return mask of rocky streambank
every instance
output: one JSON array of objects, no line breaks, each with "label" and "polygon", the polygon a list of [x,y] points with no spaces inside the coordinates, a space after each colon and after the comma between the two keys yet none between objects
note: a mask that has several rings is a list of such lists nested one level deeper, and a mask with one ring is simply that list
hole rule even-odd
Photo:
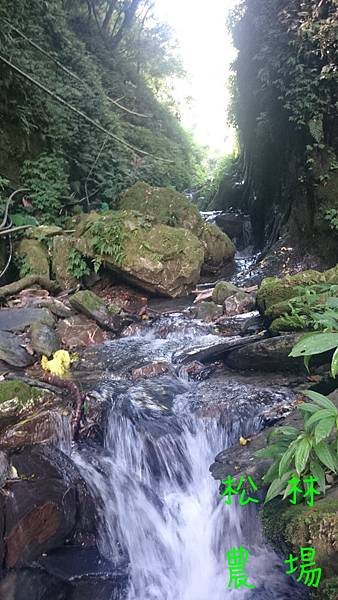
[{"label": "rocky streambank", "polygon": [[[230,474],[251,473],[260,480],[263,473],[262,463],[254,457],[254,450],[265,444],[269,426],[297,419],[295,409],[304,389],[321,383],[328,357],[317,362],[310,379],[301,359],[290,359],[289,354],[302,332],[302,326],[280,326],[280,318],[289,323],[289,302],[299,294],[299,287],[338,286],[338,267],[325,271],[308,271],[281,278],[265,278],[257,289],[257,277],[247,274],[244,285],[219,278],[215,284],[199,285],[201,270],[210,275],[233,258],[235,246],[216,226],[202,222],[200,215],[186,200],[167,189],[163,205],[159,190],[140,183],[122,196],[118,210],[75,217],[70,234],[55,227],[31,228],[21,242],[18,250],[34,272],[28,275],[31,285],[13,293],[12,283],[2,289],[3,306],[0,312],[0,480],[1,528],[0,557],[1,569],[0,592],[4,597],[21,600],[20,591],[25,589],[25,600],[96,598],[104,600],[122,598],[128,583],[129,553],[122,536],[117,535],[112,556],[102,544],[102,506],[79,465],[72,458],[74,451],[104,458],[111,417],[120,410],[146,442],[146,453],[155,477],[160,466],[155,459],[155,447],[162,436],[179,435],[184,429],[188,411],[199,421],[220,425],[230,448],[218,454],[211,469],[214,477],[219,480]],[[292,511],[276,505],[262,512],[268,538],[280,551],[322,539],[313,537],[313,527],[328,531],[331,546],[322,545],[321,562],[327,573],[326,599],[333,600],[336,513],[334,485],[327,499],[320,500],[313,510],[313,526],[302,525],[304,509]],[[100,269],[100,277],[87,273],[78,281],[69,265],[76,259],[82,267],[94,260]],[[289,523],[286,535],[273,526],[275,509]],[[69,363],[57,363],[58,350],[67,352]],[[176,409],[176,396],[184,399],[182,416]],[[168,300],[151,297],[150,292],[166,296]],[[238,445],[240,437],[250,442]],[[123,404],[114,404],[121,396]]]}]

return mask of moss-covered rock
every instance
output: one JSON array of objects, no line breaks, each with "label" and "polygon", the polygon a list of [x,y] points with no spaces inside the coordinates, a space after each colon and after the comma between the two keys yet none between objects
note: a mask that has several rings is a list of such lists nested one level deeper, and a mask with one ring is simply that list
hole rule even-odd
[{"label": "moss-covered rock", "polygon": [[50,270],[49,266],[48,249],[43,244],[43,243],[36,239],[29,239],[25,238],[20,241],[16,250],[16,254],[21,260],[21,275],[28,274],[42,275],[43,276],[49,277]]},{"label": "moss-covered rock", "polygon": [[265,505],[261,513],[264,531],[268,540],[275,548],[280,555],[287,557],[290,552],[294,553],[299,557],[300,547],[313,547],[316,552],[316,564],[322,568],[322,583],[326,582],[326,595],[323,595],[323,588],[321,584],[317,597],[329,600],[337,597],[338,591],[337,583],[338,579],[338,488],[335,488],[324,498],[316,502],[313,507],[302,505],[293,506],[286,502],[275,501]]},{"label": "moss-covered rock", "polygon": [[225,281],[219,281],[216,285],[213,291],[212,296],[212,300],[217,304],[223,305],[224,301],[229,297],[235,294],[240,291],[238,287],[229,282]]},{"label": "moss-covered rock", "polygon": [[204,223],[198,209],[183,195],[172,188],[165,188],[153,187],[145,183],[140,181],[121,194],[118,205],[120,209],[136,211],[154,219],[156,223],[164,224],[169,226],[187,229],[199,236],[203,231]]},{"label": "moss-covered rock", "polygon": [[235,253],[235,246],[228,236],[216,225],[204,222],[197,208],[183,195],[171,188],[161,188],[153,187],[143,182],[138,182],[119,197],[119,208],[125,210],[133,210],[153,219],[155,223],[186,229],[192,232],[203,242],[205,249],[205,265],[212,268],[218,268],[225,262],[232,259]]},{"label": "moss-covered rock", "polygon": [[71,237],[64,235],[57,235],[53,237],[52,256],[52,273],[58,284],[65,289],[75,287],[78,283],[77,279],[69,272],[69,257],[71,252],[74,247],[74,241]]},{"label": "moss-covered rock", "polygon": [[201,239],[205,245],[205,268],[219,268],[223,263],[233,259],[236,251],[235,246],[228,236],[219,229],[216,225],[209,223],[205,223],[201,235]]},{"label": "moss-covered rock", "polygon": [[83,254],[103,261],[106,267],[121,275],[133,284],[147,291],[171,297],[175,297],[187,295],[198,281],[204,258],[204,245],[192,232],[182,228],[175,228],[162,224],[158,224],[131,211],[111,211],[103,214],[92,213],[82,218],[77,228],[75,245]]},{"label": "moss-covered rock", "polygon": [[36,227],[32,227],[31,229],[27,230],[26,236],[30,238],[41,240],[51,238],[57,235],[62,235],[62,228],[58,226],[54,225],[41,225]]},{"label": "moss-covered rock", "polygon": [[323,272],[312,270],[305,271],[292,276],[287,276],[280,279],[276,277],[270,277],[263,280],[257,294],[257,303],[260,311],[263,315],[270,307],[279,303],[284,302],[298,295],[297,290],[298,286],[308,286],[318,284],[338,284],[338,264],[330,270]]},{"label": "moss-covered rock", "polygon": [[8,381],[0,382],[0,420],[9,418],[19,416],[31,409],[32,409],[45,397],[46,393],[44,390],[30,386],[18,380],[14,380],[12,381]]},{"label": "moss-covered rock", "polygon": [[111,318],[110,314],[103,300],[90,290],[82,290],[75,293],[69,300],[72,307],[95,321],[104,328],[110,328]]}]

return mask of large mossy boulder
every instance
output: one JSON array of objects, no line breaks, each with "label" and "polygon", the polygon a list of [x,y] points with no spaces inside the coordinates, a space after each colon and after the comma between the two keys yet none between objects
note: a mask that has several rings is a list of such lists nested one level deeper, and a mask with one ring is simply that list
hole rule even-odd
[{"label": "large mossy boulder", "polygon": [[[283,278],[273,277],[269,277],[263,280],[257,294],[257,302],[260,312],[264,315],[269,309],[269,315],[274,314],[272,307],[299,295],[299,287],[303,287],[321,284],[338,284],[338,264],[336,266],[324,272],[312,270],[305,271],[291,276],[287,276]],[[280,305],[278,309],[276,316],[280,316]]]},{"label": "large mossy boulder", "polygon": [[228,236],[216,225],[204,222],[196,206],[183,195],[172,188],[163,188],[153,187],[143,182],[138,182],[119,197],[119,209],[137,211],[147,217],[151,217],[155,223],[177,228],[183,228],[192,232],[203,242],[205,251],[205,266],[213,268],[218,268],[225,262],[232,259],[235,253],[235,246]]},{"label": "large mossy boulder", "polygon": [[201,268],[204,260],[204,245],[192,232],[182,228],[174,228],[167,225],[157,223],[132,211],[120,210],[107,212],[102,214],[94,213],[83,216],[77,227],[75,235],[76,239],[75,246],[82,254],[104,264],[107,268],[120,275],[132,284],[152,293],[173,297],[186,296],[199,280]]},{"label": "large mossy boulder", "polygon": [[20,275],[23,276],[28,274],[45,276],[49,278],[50,270],[49,266],[48,249],[42,242],[37,239],[32,239],[24,238],[19,243],[16,250],[16,255],[20,261]]}]

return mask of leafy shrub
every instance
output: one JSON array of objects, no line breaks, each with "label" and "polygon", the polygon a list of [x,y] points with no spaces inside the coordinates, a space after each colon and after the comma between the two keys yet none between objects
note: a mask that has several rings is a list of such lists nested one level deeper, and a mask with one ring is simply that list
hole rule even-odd
[{"label": "leafy shrub", "polygon": [[298,319],[300,327],[309,329],[327,331],[338,331],[338,300],[337,296],[338,290],[338,285],[312,285],[314,286],[300,287],[298,289],[299,295],[289,300],[288,304],[290,311],[290,315],[286,314],[283,317],[286,323],[290,317],[293,323]]},{"label": "leafy shrub", "polygon": [[104,255],[111,256],[117,265],[122,265],[125,256],[123,246],[124,238],[122,225],[123,225],[122,218],[118,215],[112,215],[109,223],[99,220],[91,224],[89,228],[89,231],[92,237],[90,242],[93,249],[97,255],[94,259],[93,262],[95,272],[97,272],[102,264]]},{"label": "leafy shrub", "polygon": [[70,251],[68,261],[68,271],[71,275],[77,279],[80,279],[85,276],[90,274],[90,269],[86,258],[75,248]]},{"label": "leafy shrub", "polygon": [[270,435],[268,446],[255,454],[261,458],[272,458],[273,462],[269,469],[264,477],[264,483],[271,483],[264,502],[268,502],[280,494],[285,500],[290,490],[289,480],[295,477],[307,478],[310,474],[317,479],[319,490],[324,493],[326,489],[326,474],[334,475],[338,474],[338,411],[335,405],[326,397],[316,392],[307,390],[304,394],[311,399],[312,403],[305,402],[297,408],[303,412],[304,422],[304,430],[299,430],[293,427],[282,427],[274,429]]}]

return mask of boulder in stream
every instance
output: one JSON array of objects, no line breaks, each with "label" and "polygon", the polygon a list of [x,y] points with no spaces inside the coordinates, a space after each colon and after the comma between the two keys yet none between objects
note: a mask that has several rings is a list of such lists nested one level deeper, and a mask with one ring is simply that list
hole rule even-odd
[{"label": "boulder in stream", "polygon": [[55,325],[55,320],[50,311],[46,308],[4,308],[0,310],[0,331],[16,332],[23,331],[28,327],[35,323],[40,323],[52,327]]},{"label": "boulder in stream", "polygon": [[234,350],[226,357],[226,364],[232,368],[238,370],[284,371],[305,371],[303,358],[296,359],[288,357],[293,347],[299,339],[299,334],[291,334],[272,338],[262,339],[256,342]]},{"label": "boulder in stream", "polygon": [[224,281],[219,281],[214,288],[212,294],[212,300],[217,304],[223,305],[226,299],[240,291],[240,289],[236,286],[230,282]]},{"label": "boulder in stream", "polygon": [[83,216],[77,228],[77,237],[76,246],[83,254],[103,261],[106,267],[121,276],[130,283],[150,292],[170,297],[187,296],[199,280],[201,268],[204,260],[204,245],[192,232],[182,228],[175,228],[162,224],[157,224],[153,221],[131,211],[110,211],[103,214],[92,213]]},{"label": "boulder in stream", "polygon": [[44,355],[50,358],[60,347],[60,341],[55,331],[45,324],[36,322],[31,325],[30,329],[30,333],[32,346],[34,350],[39,356]]},{"label": "boulder in stream", "polygon": [[23,347],[23,343],[20,337],[14,335],[8,332],[0,331],[0,360],[1,360],[10,365],[17,367],[26,367],[30,365],[34,362],[34,358]]}]

